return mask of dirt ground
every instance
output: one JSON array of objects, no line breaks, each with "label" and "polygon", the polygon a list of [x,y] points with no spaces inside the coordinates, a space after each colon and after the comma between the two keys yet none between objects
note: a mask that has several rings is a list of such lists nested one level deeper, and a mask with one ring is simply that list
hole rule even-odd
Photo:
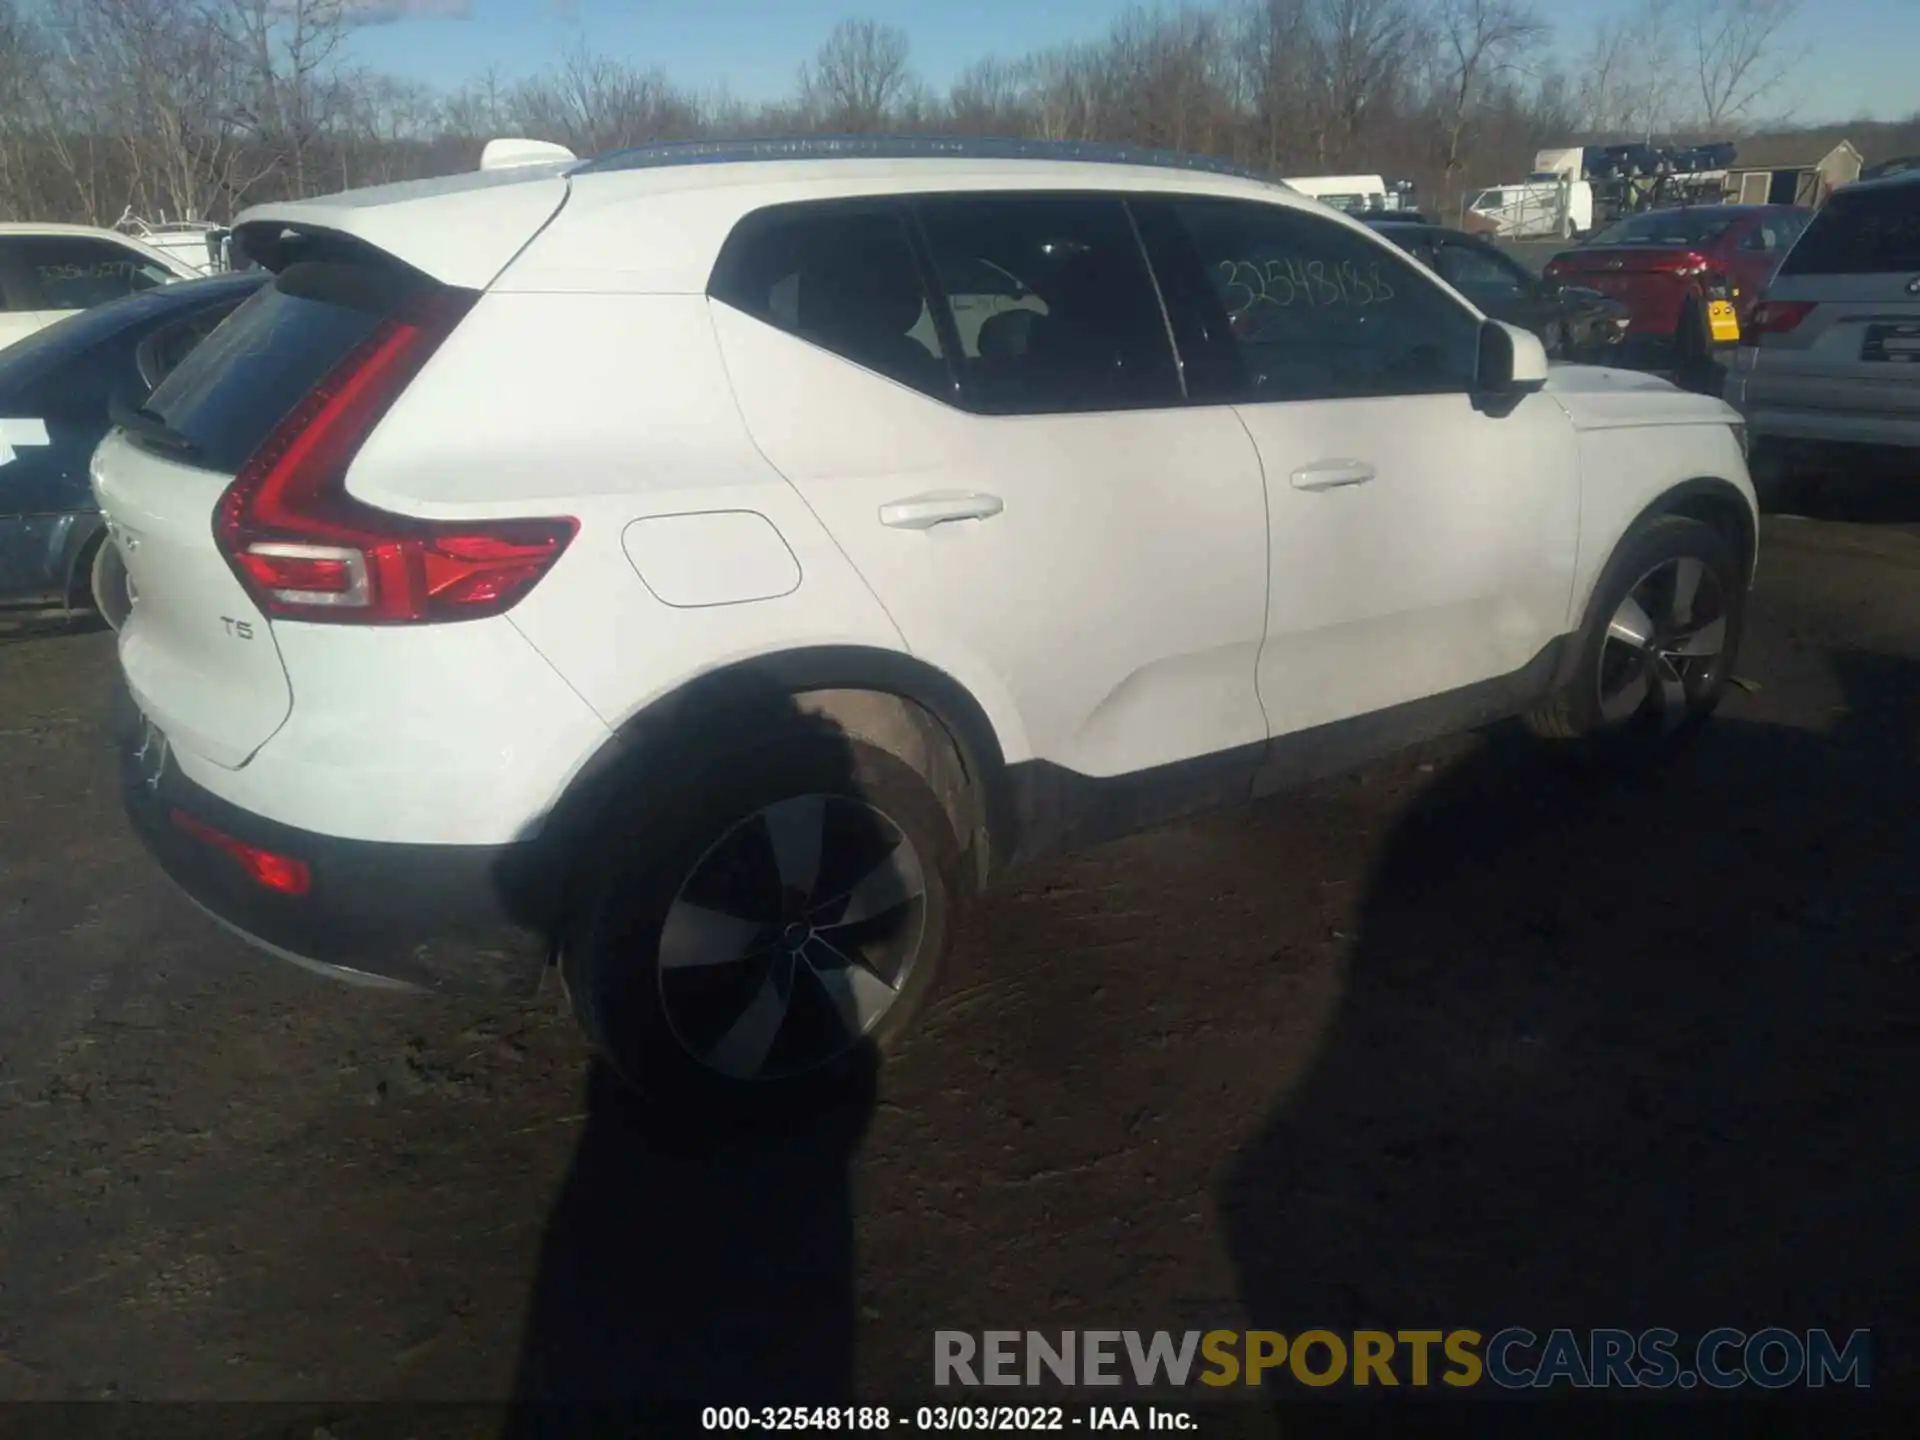
[{"label": "dirt ground", "polygon": [[[0,1397],[282,1401],[497,1400],[535,1390],[613,1398],[925,1397],[935,1328],[1460,1327],[1873,1328],[1876,1388],[1916,1389],[1920,1235],[1911,1215],[1920,1150],[1920,525],[1770,521],[1739,689],[1694,752],[1632,784],[1570,773],[1508,733],[1449,742],[1255,810],[1160,831],[1026,873],[977,908],[928,1018],[861,1106],[779,1134],[707,1146],[662,1139],[598,1081],[558,1003],[459,1005],[346,989],[250,951],[195,914],[143,859],[119,814],[101,722],[113,655],[104,633],[0,639]],[[197,1416],[194,1434],[242,1426],[239,1409]]]}]

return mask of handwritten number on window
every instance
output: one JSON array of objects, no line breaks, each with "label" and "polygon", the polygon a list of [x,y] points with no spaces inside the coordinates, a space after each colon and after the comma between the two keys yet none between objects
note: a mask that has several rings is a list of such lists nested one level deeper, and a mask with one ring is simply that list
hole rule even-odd
[{"label": "handwritten number on window", "polygon": [[1216,283],[1230,319],[1236,322],[1252,319],[1257,311],[1270,307],[1312,309],[1342,306],[1358,308],[1389,303],[1397,294],[1377,263],[1301,258],[1284,258],[1265,261],[1223,260],[1215,266]]}]

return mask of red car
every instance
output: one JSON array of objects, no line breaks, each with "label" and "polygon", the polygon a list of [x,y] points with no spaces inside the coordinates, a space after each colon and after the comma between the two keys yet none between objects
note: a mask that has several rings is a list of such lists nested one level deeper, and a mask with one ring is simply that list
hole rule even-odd
[{"label": "red car", "polygon": [[1780,261],[1811,219],[1812,211],[1802,207],[1767,205],[1716,205],[1653,210],[1627,217],[1595,233],[1578,247],[1555,256],[1543,270],[1548,281],[1586,286],[1625,302],[1632,308],[1629,340],[1663,342],[1686,355],[1738,337],[1711,333],[1709,302],[1729,298],[1743,330],[1750,310]]}]

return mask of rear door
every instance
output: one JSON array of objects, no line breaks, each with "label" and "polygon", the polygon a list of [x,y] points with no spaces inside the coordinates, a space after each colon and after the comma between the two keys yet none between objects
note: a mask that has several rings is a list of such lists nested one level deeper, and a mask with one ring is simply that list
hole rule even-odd
[{"label": "rear door", "polygon": [[1920,422],[1920,182],[1842,189],[1822,208],[1780,266],[1767,292],[1771,310],[1791,321],[1771,323],[1744,357],[1747,409],[1754,414],[1775,409],[1798,417],[1779,433],[1797,429],[1808,438],[1850,439],[1854,416]]},{"label": "rear door", "polygon": [[213,511],[236,474],[275,426],[348,351],[370,334],[385,311],[390,289],[366,279],[351,264],[294,265],[247,300],[188,355],[147,400],[150,428],[111,431],[93,457],[94,490],[126,564],[134,608],[119,638],[121,665],[137,703],[174,744],[230,769],[243,764],[284,722],[293,698],[271,627],[235,576],[213,536]]},{"label": "rear door", "polygon": [[[1085,778],[1129,777],[1180,761],[1212,761],[1137,802],[1176,811],[1200,799],[1245,797],[1266,731],[1253,676],[1266,612],[1266,517],[1257,455],[1230,409],[1189,409],[1153,281],[1120,198],[980,194],[786,208],[748,217],[730,241],[713,278],[714,319],[745,420],[762,450],[799,490],[880,600],[913,653],[1018,711],[1031,757]],[[909,237],[916,228],[925,239],[922,270]]]}]

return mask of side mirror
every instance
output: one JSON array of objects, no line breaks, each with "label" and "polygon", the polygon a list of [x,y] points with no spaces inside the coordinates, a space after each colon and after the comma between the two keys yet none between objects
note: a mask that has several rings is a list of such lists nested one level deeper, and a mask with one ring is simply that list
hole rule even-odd
[{"label": "side mirror", "polygon": [[1515,395],[1540,389],[1548,379],[1549,361],[1543,342],[1530,331],[1497,321],[1486,321],[1480,333],[1477,372],[1478,388],[1482,394]]}]

